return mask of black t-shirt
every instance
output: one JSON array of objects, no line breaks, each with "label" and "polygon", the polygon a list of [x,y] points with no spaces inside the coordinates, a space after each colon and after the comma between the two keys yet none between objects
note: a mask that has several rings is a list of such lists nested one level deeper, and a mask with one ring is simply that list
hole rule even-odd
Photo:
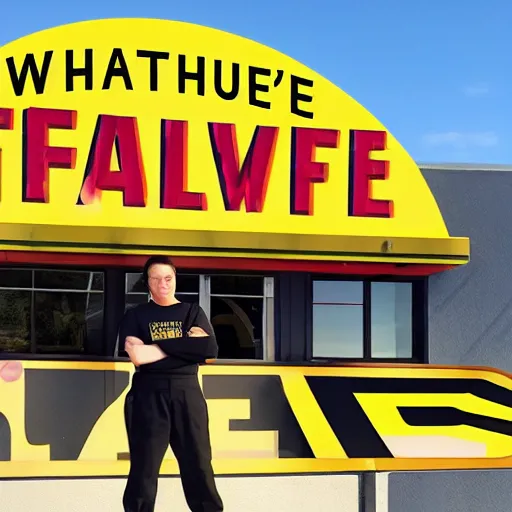
[{"label": "black t-shirt", "polygon": [[[169,356],[154,363],[139,365],[138,371],[145,373],[197,374],[199,364],[204,363],[206,359],[215,359],[218,354],[218,348],[213,329],[204,311],[198,304],[178,303],[168,306],[161,306],[152,301],[130,309],[126,312],[119,329],[119,346],[123,348],[127,336],[134,336],[141,339],[147,345],[156,344]],[[187,337],[187,332],[193,325],[201,328],[209,335],[206,337]]]}]

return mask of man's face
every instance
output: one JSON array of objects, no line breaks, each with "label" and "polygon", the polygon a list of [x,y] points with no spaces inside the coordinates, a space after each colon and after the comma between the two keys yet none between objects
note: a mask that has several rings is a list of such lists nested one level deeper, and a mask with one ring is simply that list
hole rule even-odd
[{"label": "man's face", "polygon": [[148,284],[152,296],[156,298],[166,299],[174,297],[176,289],[176,278],[175,273],[172,267],[164,264],[154,264],[149,268],[148,275]]}]

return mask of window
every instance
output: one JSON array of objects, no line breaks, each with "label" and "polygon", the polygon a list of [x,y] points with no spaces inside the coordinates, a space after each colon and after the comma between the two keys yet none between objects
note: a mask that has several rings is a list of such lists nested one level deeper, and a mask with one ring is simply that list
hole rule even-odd
[{"label": "window", "polygon": [[318,359],[340,358],[355,359],[410,359],[414,358],[413,299],[413,283],[408,282],[313,280],[312,330],[312,357]]},{"label": "window", "polygon": [[400,282],[371,282],[371,329],[371,358],[412,358],[412,319],[413,315],[412,304],[412,283]]},{"label": "window", "polygon": [[103,339],[103,273],[73,270],[17,269],[0,269],[0,351],[22,353],[78,354],[83,353],[100,353]]},{"label": "window", "polygon": [[358,358],[363,357],[363,282],[313,281],[313,357],[325,357],[340,358],[345,357]]},{"label": "window", "polygon": [[210,277],[210,317],[218,342],[220,359],[263,359],[264,299],[264,278],[260,276],[245,276],[217,275]]}]

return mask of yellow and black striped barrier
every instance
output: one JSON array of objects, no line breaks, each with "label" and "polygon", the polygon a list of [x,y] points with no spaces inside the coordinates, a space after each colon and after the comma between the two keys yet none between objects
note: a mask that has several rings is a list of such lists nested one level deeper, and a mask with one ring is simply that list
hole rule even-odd
[{"label": "yellow and black striped barrier", "polygon": [[[512,468],[512,381],[509,375],[493,369],[477,368],[391,365],[307,366],[214,364],[202,367],[200,373],[204,394],[208,402],[215,472],[220,475],[278,474],[328,472],[440,470]],[[129,454],[123,414],[124,402],[133,370],[132,364],[121,362],[22,361],[24,371],[17,380],[0,381],[0,478],[114,476],[127,475]],[[161,470],[162,475],[178,475],[177,464],[169,448]]]}]

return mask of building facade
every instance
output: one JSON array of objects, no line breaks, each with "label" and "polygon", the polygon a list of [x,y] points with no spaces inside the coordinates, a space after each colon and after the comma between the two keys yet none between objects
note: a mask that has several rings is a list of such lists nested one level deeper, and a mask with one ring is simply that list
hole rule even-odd
[{"label": "building facade", "polygon": [[[508,319],[505,268],[507,259],[506,172],[419,168],[378,120],[334,85],[298,63],[262,45],[212,29],[162,20],[97,20],[29,35],[0,49],[0,84],[6,84],[0,107],[0,139],[2,174],[0,213],[0,473],[3,499],[11,512],[34,509],[36,502],[52,510],[116,510],[130,462],[122,409],[133,371],[116,333],[126,309],[150,299],[139,275],[148,254],[165,253],[176,257],[178,299],[199,302],[211,321],[219,343],[219,361],[201,367],[199,377],[209,406],[214,465],[228,510],[281,511],[299,507],[330,511],[413,510],[420,492],[424,512],[437,501],[436,487],[450,480],[467,487],[480,479],[496,486],[504,474],[512,465],[508,448],[508,397],[512,386],[506,365]],[[176,460],[169,448],[162,467],[161,507],[169,500],[181,500]],[[470,510],[477,498],[455,496],[434,510]],[[134,50],[131,37],[136,32],[143,47]]]},{"label": "building facade", "polygon": [[[429,341],[428,359],[431,364],[486,366],[512,372],[512,354],[510,350],[512,311],[510,305],[511,296],[508,277],[510,273],[509,257],[512,232],[509,221],[509,193],[512,182],[511,166],[438,164],[421,166],[423,174],[435,196],[451,234],[455,236],[465,233],[472,240],[471,263],[464,267],[429,279],[428,307]],[[512,499],[507,489],[512,477],[510,470],[427,473],[391,474],[389,478],[389,511],[413,510],[420,512],[475,512],[483,510],[505,512],[512,509]],[[507,443],[507,437],[501,441]]]}]

